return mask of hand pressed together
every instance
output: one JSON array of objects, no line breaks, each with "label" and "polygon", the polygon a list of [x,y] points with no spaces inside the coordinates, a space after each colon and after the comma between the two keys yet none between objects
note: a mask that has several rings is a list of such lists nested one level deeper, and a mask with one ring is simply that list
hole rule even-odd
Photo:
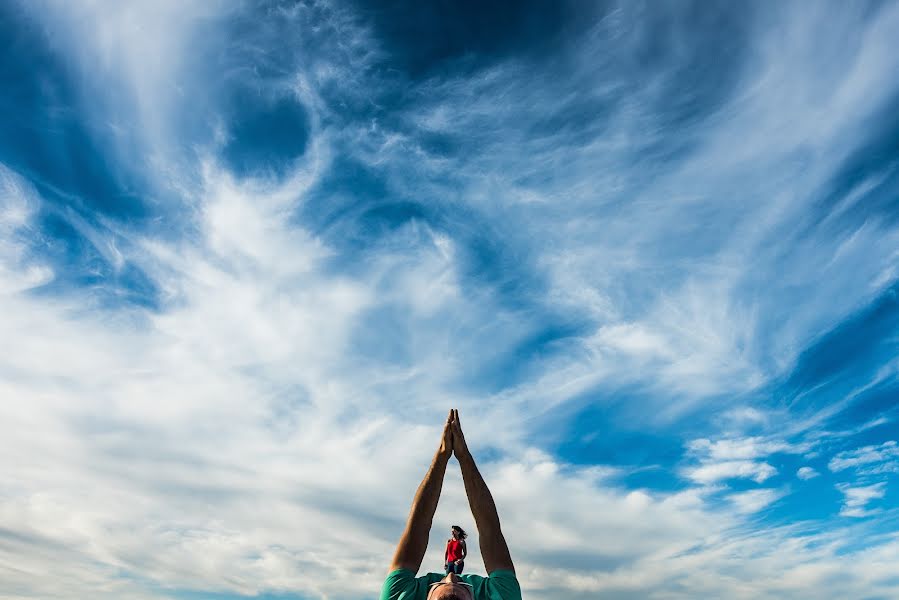
[{"label": "hand pressed together", "polygon": [[467,458],[471,456],[461,428],[458,410],[453,408],[451,411],[451,417],[449,422],[451,426],[452,436],[452,445],[454,453],[457,458]]},{"label": "hand pressed together", "polygon": [[449,413],[441,435],[441,439],[438,454],[446,459],[453,454],[459,459],[465,459],[470,457],[470,452],[467,446],[459,418],[459,414],[457,409],[451,409]]},{"label": "hand pressed together", "polygon": [[454,410],[450,410],[441,437],[440,446],[438,450],[438,454],[448,459],[453,453],[453,440],[454,442],[453,426],[452,422],[454,417]]}]

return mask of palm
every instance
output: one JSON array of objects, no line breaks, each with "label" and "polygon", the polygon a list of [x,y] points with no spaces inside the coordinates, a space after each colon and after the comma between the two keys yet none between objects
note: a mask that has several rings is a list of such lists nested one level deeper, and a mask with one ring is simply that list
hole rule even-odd
[{"label": "palm", "polygon": [[453,411],[451,410],[448,416],[448,418],[443,430],[439,452],[448,455],[453,452],[453,431],[452,427]]}]

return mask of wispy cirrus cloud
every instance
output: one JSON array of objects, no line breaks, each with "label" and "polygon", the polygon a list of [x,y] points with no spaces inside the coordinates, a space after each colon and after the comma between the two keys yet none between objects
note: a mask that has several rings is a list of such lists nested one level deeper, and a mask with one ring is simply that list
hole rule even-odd
[{"label": "wispy cirrus cloud", "polygon": [[868,504],[875,500],[883,498],[885,494],[885,483],[882,482],[866,486],[858,486],[840,485],[838,488],[844,496],[844,502],[840,512],[840,516],[853,517],[865,517],[876,513],[877,509],[870,509],[866,508]]},{"label": "wispy cirrus cloud", "polygon": [[836,472],[854,468],[864,474],[871,474],[895,471],[899,468],[897,461],[899,457],[899,448],[894,440],[889,440],[877,446],[868,446],[849,451],[840,452],[830,459],[827,466],[830,470]]}]

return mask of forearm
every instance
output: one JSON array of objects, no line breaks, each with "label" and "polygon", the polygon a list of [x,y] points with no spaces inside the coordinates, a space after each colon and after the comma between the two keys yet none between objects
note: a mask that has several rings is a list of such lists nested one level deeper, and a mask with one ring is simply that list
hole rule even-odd
[{"label": "forearm", "polygon": [[449,457],[438,452],[434,457],[428,471],[418,489],[410,512],[410,516],[407,525],[407,529],[414,527],[422,527],[429,532],[439,500]]},{"label": "forearm", "polygon": [[479,545],[488,575],[497,570],[515,570],[508,547],[501,529],[498,513],[493,498],[470,453],[466,452],[462,456],[458,456],[466,492],[479,535]]},{"label": "forearm", "polygon": [[441,492],[449,455],[438,453],[434,456],[429,469],[417,491],[411,508],[405,529],[393,559],[392,568],[407,568],[416,572],[420,566],[427,548],[429,535]]},{"label": "forearm", "polygon": [[500,531],[500,523],[498,513],[494,501],[485,481],[481,475],[471,454],[467,453],[464,457],[458,457],[460,465],[465,489],[477,528],[480,533]]}]

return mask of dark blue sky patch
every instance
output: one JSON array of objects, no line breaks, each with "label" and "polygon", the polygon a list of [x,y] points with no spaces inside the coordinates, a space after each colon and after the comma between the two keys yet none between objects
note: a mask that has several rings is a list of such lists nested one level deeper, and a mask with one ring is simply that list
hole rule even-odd
[{"label": "dark blue sky patch", "polygon": [[223,159],[231,170],[239,176],[260,175],[282,175],[304,153],[309,133],[309,123],[306,111],[296,97],[288,96],[271,98],[265,92],[248,89],[236,91],[230,101],[228,123],[228,141],[222,152]]},{"label": "dark blue sky patch", "polygon": [[[41,212],[36,219],[36,230],[41,234],[31,236],[32,250],[35,258],[41,257],[49,261],[56,270],[96,270],[98,265],[102,265],[105,261],[99,253],[78,231],[71,223],[54,210]],[[86,265],[81,269],[71,269],[72,265]]]},{"label": "dark blue sky patch", "polygon": [[335,197],[334,213],[325,217],[327,224],[318,234],[328,240],[330,246],[341,251],[330,260],[333,267],[348,273],[363,273],[369,268],[374,251],[384,251],[405,255],[412,259],[421,248],[433,248],[433,239],[426,228],[432,227],[439,232],[440,213],[416,201],[386,199],[369,202],[353,202],[345,198]]},{"label": "dark blue sky patch", "polygon": [[808,236],[812,227],[820,226],[835,210],[839,211],[837,218],[826,222],[829,233],[847,229],[851,231],[870,219],[892,225],[899,219],[899,133],[899,95],[868,118],[866,130],[871,132],[870,136],[846,158],[841,166],[821,190],[822,197],[815,210],[807,212],[809,224],[803,232]]},{"label": "dark blue sky patch", "polygon": [[873,428],[865,432],[865,436],[876,436],[891,435],[899,438],[899,381],[894,377],[885,380],[856,395],[849,406],[832,420],[831,427],[848,428],[863,426],[882,418],[889,422]]},{"label": "dark blue sky patch", "polygon": [[568,36],[583,32],[593,20],[609,9],[605,3],[589,4],[569,1],[546,3],[530,1],[518,2],[506,0],[484,4],[470,0],[454,1],[416,2],[408,0],[392,0],[387,2],[372,3],[362,1],[356,2],[364,19],[369,19],[390,54],[386,68],[398,68],[414,79],[451,74],[484,67],[510,56],[528,56],[538,59],[545,55],[553,54]]},{"label": "dark blue sky patch", "polygon": [[528,225],[519,221],[515,214],[488,214],[469,207],[455,207],[444,214],[444,230],[454,241],[457,247],[457,267],[462,288],[466,295],[487,297],[501,308],[523,316],[536,327],[548,327],[581,328],[585,322],[585,314],[573,309],[562,315],[548,300],[549,284],[544,273],[536,264],[537,250],[530,236],[521,234]]},{"label": "dark blue sky patch", "polygon": [[770,526],[788,525],[804,521],[818,521],[822,529],[830,529],[831,525],[823,525],[829,520],[838,516],[844,497],[834,484],[834,480],[823,466],[816,464],[811,465],[819,472],[819,476],[806,480],[800,480],[795,475],[797,469],[804,464],[791,463],[789,468],[785,465],[780,465],[783,469],[778,476],[767,481],[762,485],[752,484],[755,488],[768,487],[784,489],[788,492],[775,503],[766,508],[765,518]]},{"label": "dark blue sky patch", "polygon": [[[646,125],[661,131],[677,131],[681,135],[647,136],[656,141],[649,145],[637,144],[634,149],[634,160],[666,162],[682,154],[694,141],[692,127],[709,118],[730,98],[743,73],[745,56],[753,29],[754,9],[751,4],[736,6],[728,2],[694,2],[634,4],[629,9],[632,13],[627,21],[634,29],[620,34],[625,40],[610,40],[609,49],[613,54],[612,64],[624,74],[634,93],[639,94],[646,83],[657,81],[660,73],[665,77],[662,88],[650,96],[652,102],[645,113],[653,118]],[[626,49],[617,51],[616,45]]]},{"label": "dark blue sky patch", "polygon": [[519,327],[532,330],[510,346],[497,343],[487,334],[479,344],[483,353],[476,361],[471,362],[460,376],[460,383],[464,388],[482,393],[495,393],[526,381],[533,372],[540,372],[550,360],[569,351],[572,344],[576,345],[578,336],[584,333],[584,325],[561,315],[545,313],[536,314],[523,311],[510,314],[508,327],[513,331]]},{"label": "dark blue sky patch", "polygon": [[24,15],[16,11],[12,2],[0,9],[0,37],[8,42],[7,50],[0,59],[0,79],[4,92],[0,97],[0,161],[29,179],[48,201],[61,205],[70,205],[116,218],[145,218],[151,214],[151,207],[142,196],[143,179],[132,167],[111,158],[114,133],[107,123],[97,121],[91,115],[99,113],[79,88],[79,75],[74,65],[53,44],[47,33]]},{"label": "dark blue sky patch", "polygon": [[[429,148],[424,133],[407,131],[403,126],[388,125],[420,139],[424,149],[440,155],[472,156],[503,139],[511,143],[532,143],[549,138],[557,152],[562,146],[586,145],[608,134],[624,111],[638,123],[629,144],[627,162],[642,175],[637,187],[646,180],[647,172],[673,168],[695,147],[702,130],[697,126],[711,117],[730,97],[741,76],[753,21],[752,9],[735,10],[730,3],[687,4],[686,10],[674,10],[675,5],[651,6],[576,3],[475,7],[466,3],[412,4],[397,3],[375,9],[366,7],[391,51],[383,68],[411,69],[411,78],[432,77],[438,82],[491,66],[509,54],[526,74],[507,89],[489,88],[489,93],[501,95],[523,111],[500,120],[485,119],[460,136],[445,140],[435,149]],[[394,93],[379,97],[377,103],[385,109],[378,119],[389,124],[391,111],[416,108],[430,88],[409,87],[387,78]],[[432,48],[456,21],[476,29],[480,20],[496,21],[497,28],[485,33],[452,34],[457,48]],[[524,13],[540,21],[540,27],[519,29],[518,15]],[[546,90],[555,90],[555,98],[545,96]],[[596,55],[584,56],[585,45]]]},{"label": "dark blue sky patch", "polygon": [[[564,440],[553,450],[567,461],[577,464],[604,464],[647,469],[644,474],[636,477],[645,482],[645,487],[655,488],[659,483],[667,481],[670,485],[671,467],[679,461],[683,454],[683,441],[667,432],[662,432],[620,428],[620,423],[610,427],[597,421],[589,421],[592,409],[586,409],[578,415],[576,423],[572,423],[573,435]],[[667,472],[655,471],[657,465]]]},{"label": "dark blue sky patch", "polygon": [[645,489],[657,492],[676,492],[690,486],[687,482],[675,472],[660,465],[649,465],[626,470],[617,480],[628,489]]},{"label": "dark blue sky patch", "polygon": [[616,125],[622,111],[630,113],[642,135],[634,135],[628,150],[628,165],[646,179],[650,173],[673,168],[687,157],[703,132],[699,125],[711,118],[730,98],[741,79],[753,22],[753,8],[721,2],[681,3],[676,11],[673,4],[633,4],[615,7],[620,16],[611,16],[592,33],[601,51],[591,59],[594,66],[587,77],[577,72],[577,62],[587,59],[577,44],[572,44],[572,52],[561,62],[535,66],[534,80],[542,87],[559,88],[559,99],[532,116],[528,138],[565,134],[564,139],[570,144],[589,143],[608,134],[607,128]]},{"label": "dark blue sky patch", "polygon": [[685,442],[689,437],[689,432],[678,428],[647,428],[628,418],[622,408],[631,403],[640,403],[645,391],[639,388],[596,389],[568,402],[568,406],[553,411],[552,415],[541,415],[541,425],[535,433],[539,445],[543,446],[566,462],[581,465],[600,464],[620,466],[630,471],[624,480],[638,482],[639,487],[667,490],[683,487],[683,481],[676,477],[674,467],[683,459]]},{"label": "dark blue sky patch", "polygon": [[460,140],[451,134],[444,132],[419,132],[417,136],[417,143],[419,148],[431,156],[444,157],[448,157],[456,155],[460,148]]},{"label": "dark blue sky patch", "polygon": [[385,202],[371,207],[363,212],[359,217],[359,224],[365,238],[376,239],[388,236],[397,229],[413,221],[418,221],[426,224],[432,221],[430,211],[422,204],[411,201],[397,201],[395,202]]},{"label": "dark blue sky patch", "polygon": [[865,380],[886,360],[895,356],[895,343],[894,338],[899,327],[899,284],[886,290],[870,305],[822,337],[801,354],[795,367],[781,387],[775,394],[787,400],[794,399],[797,408],[825,400],[822,394],[811,394],[799,399],[800,393],[834,380],[844,390]]},{"label": "dark blue sky patch", "polygon": [[496,291],[510,306],[523,308],[529,293],[538,281],[533,270],[526,269],[529,262],[528,249],[523,245],[516,245],[513,238],[505,236],[502,231],[479,219],[484,229],[479,229],[477,221],[465,229],[455,231],[457,241],[462,242],[460,261],[460,270],[464,280],[474,288],[488,287]]},{"label": "dark blue sky patch", "polygon": [[337,155],[331,167],[325,174],[300,208],[297,221],[336,248],[340,249],[353,242],[360,235],[359,231],[358,216],[381,205],[392,201],[384,176],[345,156]]},{"label": "dark blue sky patch", "polygon": [[[112,264],[112,249],[102,252],[63,216],[53,210],[41,213],[35,223],[36,234],[29,237],[28,258],[39,264],[45,264],[53,268],[54,276],[51,281],[31,291],[38,295],[53,295],[70,293],[75,290],[87,290],[94,304],[88,308],[95,310],[113,310],[125,307],[135,307],[156,310],[160,307],[160,291],[157,284],[142,270],[133,263]],[[127,243],[101,227],[98,235],[103,236],[113,243],[119,242],[124,248]]]},{"label": "dark blue sky patch", "polygon": [[101,297],[106,286],[110,285],[114,272],[114,268],[97,248],[64,218],[54,213],[44,213],[38,221],[41,237],[34,240],[38,243],[31,250],[38,259],[52,267],[55,277],[46,284],[32,290],[33,294],[50,296],[63,294],[76,290],[90,290],[92,297],[98,290]]}]

